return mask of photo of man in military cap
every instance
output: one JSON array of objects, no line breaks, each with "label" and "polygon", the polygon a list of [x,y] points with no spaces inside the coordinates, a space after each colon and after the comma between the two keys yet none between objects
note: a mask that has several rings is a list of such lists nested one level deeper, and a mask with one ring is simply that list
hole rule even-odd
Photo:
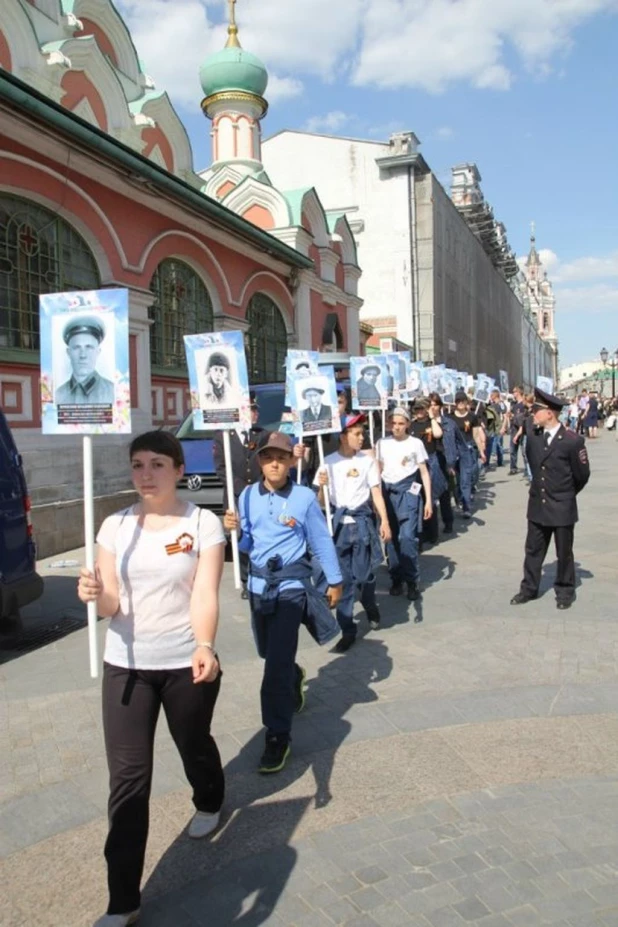
[{"label": "photo of man in military cap", "polygon": [[229,355],[223,351],[215,350],[207,358],[205,372],[206,376],[204,401],[206,406],[229,408],[237,406],[239,401],[237,392],[231,384],[231,368]]},{"label": "photo of man in military cap", "polygon": [[77,404],[102,405],[110,405],[114,403],[115,392],[113,382],[101,375],[96,369],[101,352],[101,346],[106,336],[106,327],[101,315],[93,314],[72,315],[64,325],[62,336],[71,367],[71,378],[56,389],[54,398],[56,405],[73,405]]}]

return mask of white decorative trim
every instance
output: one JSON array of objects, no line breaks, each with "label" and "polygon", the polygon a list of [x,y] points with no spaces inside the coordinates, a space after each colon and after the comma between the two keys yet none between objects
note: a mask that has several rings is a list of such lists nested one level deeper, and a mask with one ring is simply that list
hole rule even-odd
[{"label": "white decorative trim", "polygon": [[320,247],[318,250],[320,259],[321,275],[323,280],[330,282],[336,282],[336,270],[337,266],[340,262],[340,258],[338,254],[329,247]]},{"label": "white decorative trim", "polygon": [[32,389],[33,379],[27,375],[26,376],[2,373],[0,376],[0,383],[5,384],[9,383],[14,384],[18,387],[21,385],[22,413],[17,413],[11,412],[9,407],[4,407],[4,412],[9,423],[30,422],[33,420],[33,400]]},{"label": "white decorative trim", "polygon": [[118,68],[135,83],[139,85],[140,69],[137,54],[126,25],[112,3],[95,0],[76,0],[74,7],[74,15],[81,19],[87,19],[96,24],[107,37],[114,49],[118,62]]},{"label": "white decorative trim", "polygon": [[[60,215],[73,225],[87,242],[98,262],[101,279],[105,282],[111,275],[111,266],[103,248],[88,226],[78,217],[56,202],[27,189],[16,188],[0,181],[0,189],[8,193],[12,193],[37,202]],[[134,266],[129,265],[123,247],[112,223],[97,203],[75,183],[51,168],[29,158],[6,151],[0,149],[0,157],[30,166],[41,172],[53,177],[72,190],[92,208],[104,224],[109,233],[116,248],[124,269],[137,270]]]},{"label": "white decorative trim", "polygon": [[86,97],[82,97],[78,104],[74,107],[72,111],[81,118],[95,126],[100,128],[98,121],[90,103]]},{"label": "white decorative trim", "polygon": [[102,52],[93,36],[69,39],[62,45],[62,53],[67,55],[70,59],[72,71],[81,71],[92,84],[99,96],[106,112],[108,124],[107,131],[112,135],[119,130],[125,130],[133,126],[124,89],[112,65]]},{"label": "white decorative trim", "polygon": [[[288,336],[293,335],[295,330],[293,320],[290,316],[288,308],[282,304],[280,298],[270,289],[262,287],[258,289],[253,293],[251,298],[259,293],[262,293],[272,300],[281,314],[286,328],[286,332]],[[289,297],[289,293],[282,282],[272,274],[266,271],[258,271],[249,278],[244,287],[242,296],[244,296],[251,282],[258,276],[265,276],[275,280]],[[244,308],[244,313],[246,318],[249,306],[249,302]],[[241,297],[241,305],[244,303]]]},{"label": "white decorative trim", "polygon": [[[283,281],[270,271],[261,270],[255,272],[248,278],[243,287],[239,300],[238,305],[243,308],[246,315],[247,306],[245,306],[245,300],[248,289],[257,278],[266,278],[276,284],[278,290],[283,291],[289,302],[292,301],[290,292]],[[270,289],[260,288],[254,292],[263,292],[271,298],[277,303],[278,308],[281,308],[277,300]],[[290,332],[291,328],[287,324],[288,308],[281,310],[286,318],[286,326]]]},{"label": "white decorative trim", "polygon": [[301,226],[289,226],[286,228],[277,228],[270,230],[270,234],[291,247],[304,256],[308,257],[310,247],[313,242],[311,234]]},{"label": "white decorative trim", "polygon": [[244,175],[231,165],[225,165],[209,177],[203,190],[204,194],[214,199],[218,199],[217,192],[220,187],[226,183],[233,183],[235,188],[244,178]]},{"label": "white decorative trim", "polygon": [[309,223],[314,242],[318,248],[330,248],[330,235],[322,205],[318,195],[315,189],[312,188],[305,193],[302,200],[301,215],[305,214]]},{"label": "white decorative trim", "polygon": [[236,213],[242,215],[253,206],[258,205],[263,207],[269,211],[273,218],[275,228],[290,226],[289,208],[287,202],[281,193],[272,187],[248,176],[243,182],[223,198],[222,204]]},{"label": "white decorative trim", "polygon": [[32,22],[20,2],[2,3],[2,32],[10,50],[13,72],[18,78],[29,71],[40,74],[44,71],[45,64],[40,49],[40,45]]},{"label": "white decorative trim", "polygon": [[194,173],[192,148],[186,130],[173,107],[167,94],[165,93],[160,96],[146,101],[141,108],[141,114],[146,117],[150,117],[161,130],[170,144],[173,155],[173,171],[177,173],[187,171]]},{"label": "white decorative trim", "polygon": [[[205,244],[192,234],[178,229],[172,229],[163,232],[150,241],[142,253],[139,263],[135,269],[142,274],[152,251],[157,244],[168,237],[173,237],[185,239],[193,243],[204,252],[217,270],[219,275],[219,280],[225,292],[228,304],[233,305],[240,305],[233,301],[229,283],[221,265],[212,252]],[[166,254],[165,258],[175,258],[190,265],[200,277],[209,291],[213,305],[213,311],[215,315],[223,314],[223,310],[218,293],[218,289],[213,280],[203,266],[197,263],[190,257],[175,250],[174,253]]]}]

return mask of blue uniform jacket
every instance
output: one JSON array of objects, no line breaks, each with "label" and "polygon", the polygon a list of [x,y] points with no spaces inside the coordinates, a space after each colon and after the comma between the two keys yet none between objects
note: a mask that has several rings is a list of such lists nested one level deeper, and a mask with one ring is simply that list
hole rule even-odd
[{"label": "blue uniform jacket", "polygon": [[415,521],[417,529],[421,533],[423,526],[423,510],[421,493],[415,494],[409,492],[413,484],[418,482],[416,473],[396,483],[382,483],[387,509],[391,508],[400,524],[409,520]]},{"label": "blue uniform jacket", "polygon": [[345,546],[345,530],[348,525],[342,521],[345,516],[350,516],[354,518],[358,531],[357,539],[353,549],[351,569],[351,574],[355,583],[364,583],[369,580],[374,570],[383,560],[382,548],[376,526],[375,515],[372,507],[368,502],[355,509],[349,509],[343,505],[336,509],[333,516],[333,531],[336,548],[340,537]]}]

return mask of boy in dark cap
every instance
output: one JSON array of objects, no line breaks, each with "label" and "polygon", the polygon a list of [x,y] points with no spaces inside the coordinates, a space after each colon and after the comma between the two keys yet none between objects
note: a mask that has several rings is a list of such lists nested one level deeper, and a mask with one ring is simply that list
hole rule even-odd
[{"label": "boy in dark cap", "polygon": [[575,567],[573,553],[574,526],[578,518],[576,497],[589,480],[590,468],[584,439],[564,427],[558,419],[565,401],[535,388],[531,417],[526,424],[527,454],[532,475],[527,513],[528,527],[525,548],[524,573],[519,592],[511,599],[511,604],[519,605],[537,597],[543,563],[553,534],[558,562],[554,587],[558,609],[568,609],[575,598]]},{"label": "boy in dark cap", "polygon": [[57,405],[84,404],[111,405],[114,401],[114,383],[98,374],[96,367],[101,349],[101,344],[106,334],[104,324],[95,314],[74,316],[65,324],[63,336],[72,371],[71,378],[55,391],[55,401]]},{"label": "boy in dark cap", "polygon": [[[295,484],[289,476],[294,460],[291,438],[283,433],[273,432],[263,434],[257,451],[262,477],[260,482],[244,490],[239,501],[239,514],[229,509],[225,514],[224,525],[227,530],[240,529],[239,548],[250,555],[249,591],[253,630],[259,655],[264,659],[264,672],[261,689],[262,720],[266,729],[265,748],[259,766],[260,773],[276,773],[283,768],[289,755],[293,714],[304,707],[304,670],[295,662],[300,624],[305,623],[309,631],[321,645],[337,636],[338,627],[329,609],[337,605],[342,593],[342,577],[334,545],[314,492],[309,488]],[[313,586],[309,549],[322,568],[327,581],[326,602]]]}]

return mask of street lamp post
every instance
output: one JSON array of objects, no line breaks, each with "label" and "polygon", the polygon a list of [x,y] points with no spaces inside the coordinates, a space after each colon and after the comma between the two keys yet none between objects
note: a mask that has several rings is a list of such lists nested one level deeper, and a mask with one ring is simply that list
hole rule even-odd
[{"label": "street lamp post", "polygon": [[616,368],[618,367],[618,348],[614,353],[613,357],[609,361],[609,353],[605,347],[603,347],[600,352],[600,358],[604,367],[610,366],[612,373],[612,399],[615,399],[616,392],[615,391]]}]

